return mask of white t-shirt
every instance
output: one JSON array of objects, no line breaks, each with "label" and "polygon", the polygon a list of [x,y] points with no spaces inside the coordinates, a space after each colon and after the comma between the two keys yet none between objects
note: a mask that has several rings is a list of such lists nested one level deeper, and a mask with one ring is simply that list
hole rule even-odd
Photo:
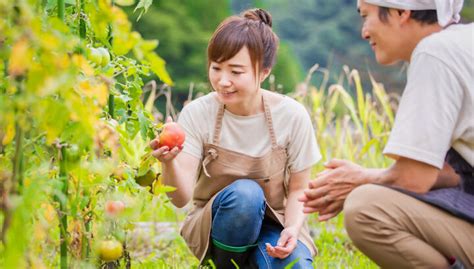
[{"label": "white t-shirt", "polygon": [[407,84],[401,99],[395,122],[388,142],[384,150],[384,154],[401,156],[420,161],[441,169],[447,152],[451,146],[470,164],[474,166],[474,27],[474,23],[466,25],[453,25],[439,32],[424,38],[417,46],[412,54],[410,66],[408,70]]},{"label": "white t-shirt", "polygon": [[[293,173],[309,168],[322,158],[317,144],[313,127],[309,116],[305,108],[301,104],[289,97],[285,96],[275,107],[270,107],[275,135],[277,140],[277,144],[285,147],[289,156],[289,169]],[[271,150],[271,137],[265,119],[264,113],[248,116],[238,116],[225,109],[222,124],[219,146],[234,151],[253,157],[261,157]],[[203,144],[212,143],[217,113],[220,104],[214,92],[194,100],[183,108],[177,121],[183,128],[186,134],[183,152],[190,154],[200,159],[202,158]]]}]

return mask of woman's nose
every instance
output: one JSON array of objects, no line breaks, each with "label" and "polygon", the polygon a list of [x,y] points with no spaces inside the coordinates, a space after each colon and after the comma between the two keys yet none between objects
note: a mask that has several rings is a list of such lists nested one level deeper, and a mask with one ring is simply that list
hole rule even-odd
[{"label": "woman's nose", "polygon": [[221,75],[218,81],[219,85],[223,87],[226,87],[231,85],[231,82],[227,76],[223,74],[222,77]]}]

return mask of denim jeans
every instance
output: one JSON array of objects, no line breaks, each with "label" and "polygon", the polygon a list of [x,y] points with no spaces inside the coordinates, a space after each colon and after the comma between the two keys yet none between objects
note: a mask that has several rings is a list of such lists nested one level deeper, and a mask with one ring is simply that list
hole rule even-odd
[{"label": "denim jeans", "polygon": [[269,219],[265,218],[265,209],[266,207],[264,193],[260,186],[255,181],[244,179],[240,179],[225,188],[215,199],[212,206],[212,216],[211,239],[232,247],[238,247],[253,246],[248,250],[250,253],[250,259],[261,269],[274,269],[283,268],[298,258],[298,262],[291,267],[295,269],[302,268],[313,268],[311,254],[309,250],[303,243],[298,240],[297,246],[291,254],[285,259],[274,258],[269,256],[266,250],[265,242],[275,246],[284,227],[279,224]]}]

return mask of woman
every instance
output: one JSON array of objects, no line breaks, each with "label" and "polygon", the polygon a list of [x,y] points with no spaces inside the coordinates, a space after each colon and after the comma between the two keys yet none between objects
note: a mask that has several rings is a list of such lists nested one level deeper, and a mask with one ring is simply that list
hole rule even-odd
[{"label": "woman", "polygon": [[158,148],[156,140],[152,141],[153,155],[162,162],[163,183],[178,188],[175,192],[169,194],[172,203],[178,207],[185,206],[192,196],[194,206],[185,221],[181,233],[191,250],[202,263],[210,257],[218,268],[234,268],[231,259],[242,268],[257,266],[261,268],[282,268],[298,258],[293,268],[311,268],[312,257],[317,252],[306,226],[302,204],[297,201],[309,180],[311,166],[321,159],[310,119],[304,107],[291,98],[259,88],[261,84],[268,76],[274,64],[279,39],[271,29],[271,15],[262,9],[254,9],[245,11],[241,16],[230,16],[219,25],[208,44],[208,66],[209,78],[214,92],[193,101],[182,109],[178,122],[186,132],[186,141],[183,149],[162,147]]}]

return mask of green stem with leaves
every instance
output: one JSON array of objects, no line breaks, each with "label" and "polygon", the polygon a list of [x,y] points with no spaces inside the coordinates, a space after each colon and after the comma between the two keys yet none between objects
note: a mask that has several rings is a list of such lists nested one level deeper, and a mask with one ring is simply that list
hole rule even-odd
[{"label": "green stem with leaves", "polygon": [[66,157],[67,152],[65,146],[61,144],[59,156],[60,166],[59,174],[61,186],[60,191],[63,197],[56,197],[56,199],[59,203],[59,215],[60,221],[59,225],[60,231],[60,269],[67,269],[67,252],[68,248],[67,235],[68,226],[67,221],[67,212],[68,190],[67,162]]},{"label": "green stem with leaves", "polygon": [[86,37],[86,24],[84,11],[85,7],[85,0],[79,0],[79,35],[81,39],[85,39]]},{"label": "green stem with leaves", "polygon": [[58,8],[58,18],[64,22],[65,6],[65,0],[57,0]]}]

